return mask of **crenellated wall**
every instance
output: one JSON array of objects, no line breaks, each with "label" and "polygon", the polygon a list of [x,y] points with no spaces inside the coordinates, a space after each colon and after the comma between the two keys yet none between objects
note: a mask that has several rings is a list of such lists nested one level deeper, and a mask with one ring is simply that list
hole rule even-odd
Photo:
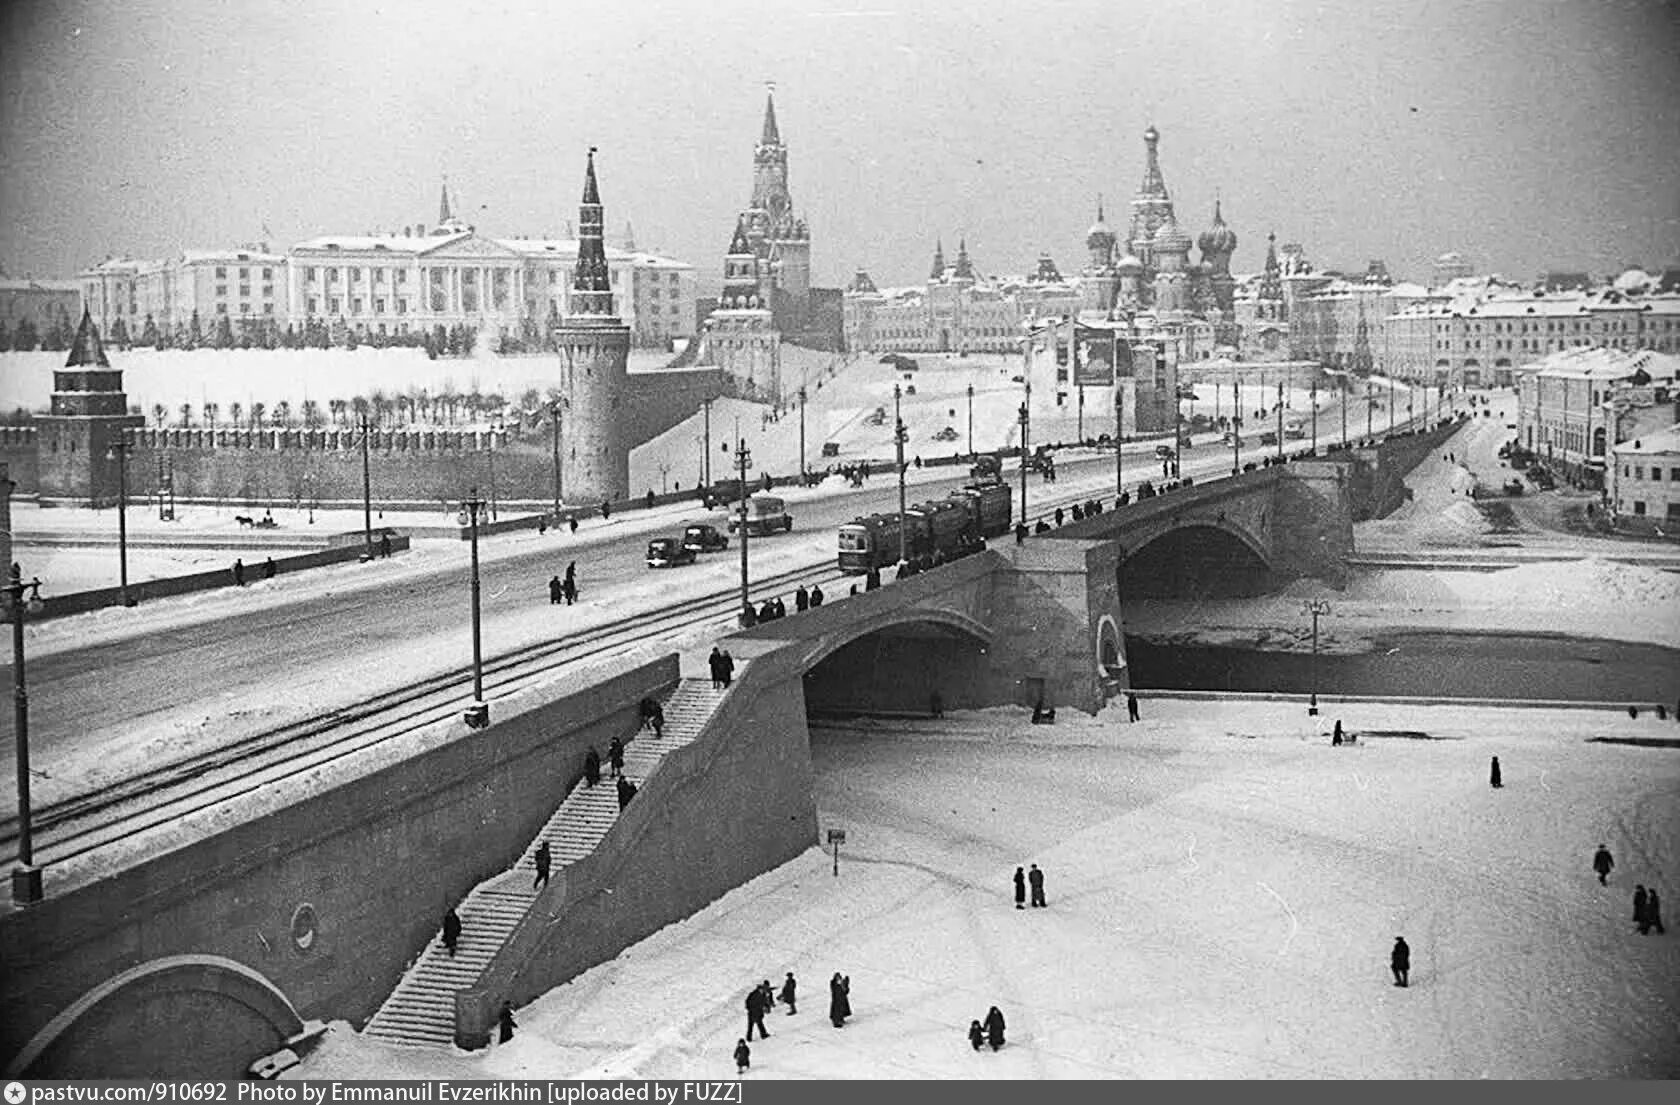
[{"label": "crenellated wall", "polygon": [[34,494],[38,486],[38,462],[39,434],[34,426],[0,426],[0,462],[8,466],[11,480],[16,484],[16,493],[20,495]]}]

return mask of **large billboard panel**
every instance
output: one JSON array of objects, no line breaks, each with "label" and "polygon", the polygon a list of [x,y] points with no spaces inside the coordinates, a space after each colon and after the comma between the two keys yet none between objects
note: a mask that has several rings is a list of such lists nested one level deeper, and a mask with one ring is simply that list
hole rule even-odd
[{"label": "large billboard panel", "polygon": [[1074,335],[1074,362],[1073,383],[1077,386],[1092,386],[1111,387],[1115,379],[1115,351],[1125,343],[1117,341],[1113,331],[1076,327]]}]

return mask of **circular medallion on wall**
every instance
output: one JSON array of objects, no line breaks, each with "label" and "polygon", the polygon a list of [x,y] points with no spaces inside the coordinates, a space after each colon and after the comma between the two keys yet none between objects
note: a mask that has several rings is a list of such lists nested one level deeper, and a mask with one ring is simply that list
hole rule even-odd
[{"label": "circular medallion on wall", "polygon": [[302,953],[310,952],[318,940],[319,921],[312,904],[305,903],[298,906],[291,918],[290,936],[295,949]]}]

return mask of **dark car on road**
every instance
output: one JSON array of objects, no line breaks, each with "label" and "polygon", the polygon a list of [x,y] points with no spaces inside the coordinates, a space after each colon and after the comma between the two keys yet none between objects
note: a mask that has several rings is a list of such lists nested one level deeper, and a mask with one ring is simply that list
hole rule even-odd
[{"label": "dark car on road", "polygon": [[666,537],[653,539],[647,544],[646,563],[650,568],[669,567],[684,564],[693,564],[696,560],[696,552],[685,547],[679,539]]},{"label": "dark car on road", "polygon": [[684,548],[695,553],[704,553],[722,550],[728,548],[728,538],[714,526],[709,524],[694,524],[686,527],[683,535],[682,544]]}]

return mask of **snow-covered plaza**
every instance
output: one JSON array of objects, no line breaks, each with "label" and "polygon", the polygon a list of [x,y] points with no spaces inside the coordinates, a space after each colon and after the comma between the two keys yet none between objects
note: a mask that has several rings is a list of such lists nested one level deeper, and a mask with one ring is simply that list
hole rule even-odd
[{"label": "snow-covered plaza", "polygon": [[[772,1009],[769,1040],[752,1044],[751,1078],[1651,1078],[1680,1077],[1680,942],[1634,930],[1631,899],[1636,882],[1680,901],[1680,757],[1674,748],[1598,742],[1592,738],[1680,740],[1675,721],[1601,710],[1524,710],[1330,703],[1313,719],[1297,703],[1145,699],[1136,725],[1118,702],[1094,719],[1064,711],[1052,726],[1031,726],[1021,710],[952,714],[942,721],[864,721],[813,731],[821,827],[848,831],[835,877],[830,854],[815,848],[517,1011],[516,1038],[482,1053],[432,1054],[371,1044],[342,1022],[294,1074],[303,1077],[732,1077],[748,988],[792,971],[800,981],[799,1014]],[[1046,871],[1048,909],[1016,911],[1010,875],[1032,862]],[[995,1004],[1008,1020],[1007,1046],[973,1052],[964,1031]],[[853,1019],[838,1031],[827,1020],[827,979],[838,970],[850,976]],[[1402,934],[1412,946],[1411,988],[1395,988],[1387,966],[1391,942]],[[1601,841],[1616,857],[1608,887],[1600,887],[1590,863]],[[1338,718],[1360,741],[1333,749],[1328,732]],[[1489,758],[1502,762],[1504,788],[1489,788]]]}]

